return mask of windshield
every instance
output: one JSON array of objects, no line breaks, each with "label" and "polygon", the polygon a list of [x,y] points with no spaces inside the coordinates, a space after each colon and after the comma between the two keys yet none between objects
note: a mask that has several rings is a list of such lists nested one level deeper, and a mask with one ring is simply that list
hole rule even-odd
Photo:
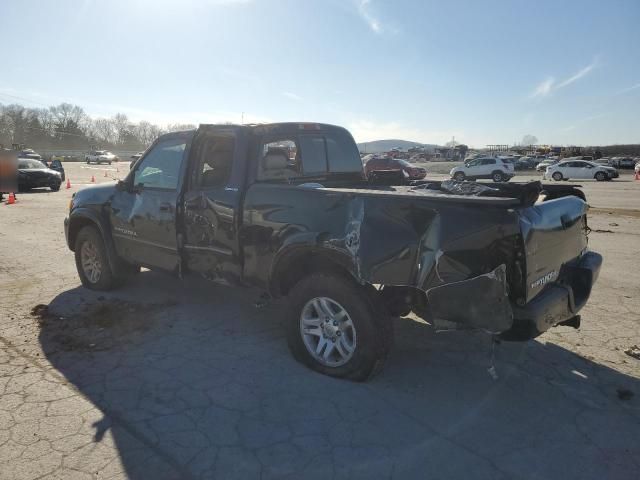
[{"label": "windshield", "polygon": [[33,159],[19,159],[18,164],[18,168],[22,170],[33,169],[43,169],[47,168],[43,163],[37,160]]}]

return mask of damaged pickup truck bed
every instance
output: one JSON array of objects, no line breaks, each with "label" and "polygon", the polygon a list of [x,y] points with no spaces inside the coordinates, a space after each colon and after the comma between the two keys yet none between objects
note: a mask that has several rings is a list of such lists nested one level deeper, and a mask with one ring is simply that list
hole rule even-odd
[{"label": "damaged pickup truck bed", "polygon": [[325,374],[363,381],[381,368],[392,342],[391,318],[413,312],[440,329],[480,329],[513,340],[530,339],[558,324],[580,326],[579,310],[586,304],[600,268],[602,256],[587,250],[587,207],[582,191],[571,185],[418,181],[400,185],[368,184],[354,140],[344,128],[321,124],[283,123],[257,126],[203,125],[196,130],[163,135],[139,159],[123,182],[84,189],[75,194],[65,224],[68,247],[74,251],[81,283],[92,289],[111,289],[143,267],[183,274],[192,272],[223,284],[258,287],[273,297],[287,297],[286,327],[289,346],[296,359]]}]

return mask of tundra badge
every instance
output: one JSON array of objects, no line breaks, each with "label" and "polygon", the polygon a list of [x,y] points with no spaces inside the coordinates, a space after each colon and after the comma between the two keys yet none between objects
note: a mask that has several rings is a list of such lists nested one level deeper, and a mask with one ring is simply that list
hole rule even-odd
[{"label": "tundra badge", "polygon": [[554,270],[546,274],[535,281],[531,283],[531,289],[534,289],[542,286],[554,280],[558,277],[558,271]]}]

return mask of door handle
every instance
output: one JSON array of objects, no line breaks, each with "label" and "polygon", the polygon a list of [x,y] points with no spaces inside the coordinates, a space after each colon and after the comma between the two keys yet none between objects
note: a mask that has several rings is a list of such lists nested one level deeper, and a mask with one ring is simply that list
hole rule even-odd
[{"label": "door handle", "polygon": [[160,212],[161,211],[172,211],[172,206],[171,204],[167,202],[164,202],[159,205]]}]

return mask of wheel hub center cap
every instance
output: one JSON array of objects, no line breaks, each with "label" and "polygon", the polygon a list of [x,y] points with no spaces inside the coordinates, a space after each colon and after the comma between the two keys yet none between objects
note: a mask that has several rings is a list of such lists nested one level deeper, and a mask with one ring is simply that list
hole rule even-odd
[{"label": "wheel hub center cap", "polygon": [[338,327],[333,325],[329,321],[324,323],[322,328],[325,335],[329,337],[335,337],[339,329]]}]

